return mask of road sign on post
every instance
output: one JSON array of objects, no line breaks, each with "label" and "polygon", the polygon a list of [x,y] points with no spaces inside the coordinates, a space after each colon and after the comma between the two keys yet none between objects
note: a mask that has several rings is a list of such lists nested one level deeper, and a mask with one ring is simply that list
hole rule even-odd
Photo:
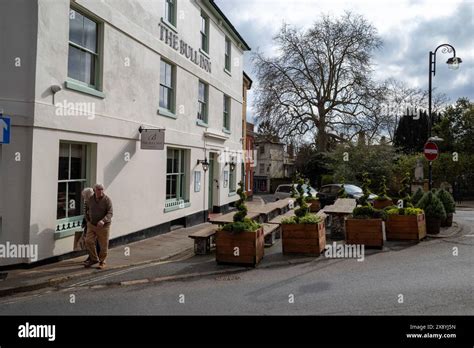
[{"label": "road sign on post", "polygon": [[424,154],[425,158],[429,161],[433,161],[437,159],[439,155],[439,150],[437,144],[433,142],[427,142],[424,147]]},{"label": "road sign on post", "polygon": [[10,118],[6,117],[0,117],[0,144],[9,144],[10,142],[10,129],[11,131],[10,122]]}]

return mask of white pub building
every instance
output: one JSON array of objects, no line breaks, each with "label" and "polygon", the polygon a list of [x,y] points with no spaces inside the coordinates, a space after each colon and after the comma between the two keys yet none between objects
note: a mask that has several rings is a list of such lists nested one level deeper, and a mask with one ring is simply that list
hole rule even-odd
[{"label": "white pub building", "polygon": [[[215,3],[210,0],[18,0],[0,2],[1,43],[0,54],[0,112],[11,120],[10,143],[0,145],[0,244],[38,245],[38,261],[61,258],[73,251],[74,234],[80,227],[83,217],[82,189],[101,182],[114,204],[111,238],[112,244],[167,232],[175,225],[189,226],[206,221],[209,211],[225,211],[237,199],[236,188],[242,174],[237,158],[242,148],[243,54],[251,49]],[[0,258],[0,266],[34,262],[31,258]]]}]

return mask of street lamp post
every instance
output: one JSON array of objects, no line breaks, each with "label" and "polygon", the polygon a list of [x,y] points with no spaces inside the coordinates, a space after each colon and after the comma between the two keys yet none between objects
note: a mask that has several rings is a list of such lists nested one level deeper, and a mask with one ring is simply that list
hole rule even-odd
[{"label": "street lamp post", "polygon": [[[441,53],[453,53],[453,57],[449,58],[446,63],[447,63],[449,68],[455,70],[459,68],[459,64],[463,62],[460,57],[456,57],[456,50],[452,45],[448,44],[441,44],[433,51],[435,52],[429,51],[429,83],[428,104],[429,126],[429,139],[432,135],[432,126],[433,122],[432,115],[432,78],[436,73],[436,53],[438,49],[442,48]],[[429,162],[429,190],[433,189],[432,188],[432,161]]]}]

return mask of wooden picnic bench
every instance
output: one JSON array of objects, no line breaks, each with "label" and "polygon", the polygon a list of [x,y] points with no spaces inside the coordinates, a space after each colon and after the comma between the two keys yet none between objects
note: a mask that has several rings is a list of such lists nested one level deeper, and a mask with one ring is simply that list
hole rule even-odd
[{"label": "wooden picnic bench", "polygon": [[196,255],[205,255],[210,253],[211,247],[214,243],[213,242],[217,229],[218,228],[214,225],[207,224],[197,231],[189,235],[188,237],[194,239],[194,251]]},{"label": "wooden picnic bench", "polygon": [[[264,233],[265,247],[269,247],[273,245],[275,242],[275,240],[281,237],[281,228],[280,224],[264,223],[263,226],[264,230]],[[277,237],[278,234],[278,238]]]},{"label": "wooden picnic bench", "polygon": [[347,198],[338,198],[333,205],[330,205],[323,208],[322,211],[330,216],[331,216],[331,229],[330,238],[334,240],[345,240],[345,231],[344,222],[346,217],[351,214],[357,203],[355,199]]},{"label": "wooden picnic bench", "polygon": [[279,213],[280,214],[284,214],[290,210],[294,208],[296,202],[295,198],[288,197],[290,198],[286,198],[270,203],[267,204],[273,206],[274,206],[278,209]]},{"label": "wooden picnic bench", "polygon": [[248,205],[248,213],[257,213],[261,214],[262,222],[267,222],[280,214],[280,209],[275,205],[270,204],[267,204],[263,205]]},{"label": "wooden picnic bench", "polygon": [[[233,216],[234,216],[236,212],[233,212],[218,216],[209,220],[212,224],[218,224],[220,225],[229,223],[233,222]],[[248,212],[247,216],[246,217],[256,221],[258,222],[262,222],[262,218],[260,213],[256,213]]]}]

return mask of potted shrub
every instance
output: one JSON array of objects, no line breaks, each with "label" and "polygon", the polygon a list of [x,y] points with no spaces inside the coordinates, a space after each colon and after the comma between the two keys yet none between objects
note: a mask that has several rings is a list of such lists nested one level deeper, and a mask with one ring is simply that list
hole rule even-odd
[{"label": "potted shrub", "polygon": [[445,209],[446,214],[447,216],[445,220],[442,220],[441,225],[443,227],[448,227],[452,226],[453,219],[453,215],[455,212],[455,202],[451,194],[447,191],[443,189],[439,189],[436,194],[437,196],[441,201]]},{"label": "potted shrub", "polygon": [[295,216],[283,219],[281,224],[282,230],[282,248],[283,254],[288,254],[295,253],[319,256],[326,246],[325,223],[322,218],[309,212],[309,208],[305,201],[303,186],[304,181],[299,179],[297,187],[298,195],[296,200],[299,208],[295,209]]},{"label": "potted shrub", "polygon": [[346,179],[342,178],[341,183],[342,183],[337,195],[338,198],[348,198],[348,195],[346,191],[344,186],[345,184],[345,180]]},{"label": "potted shrub", "polygon": [[428,234],[438,234],[440,231],[441,221],[446,219],[446,212],[442,203],[440,199],[433,192],[429,191],[430,192],[426,192],[417,204],[417,207],[423,209],[425,213],[426,221],[426,228]]},{"label": "potted shrub", "polygon": [[392,200],[387,194],[386,180],[385,176],[382,176],[382,179],[380,185],[379,193],[377,197],[375,198],[374,203],[374,208],[377,209],[383,209],[388,206],[390,206],[393,204]]},{"label": "potted shrub", "polygon": [[414,205],[416,205],[422,197],[423,197],[424,193],[423,189],[420,186],[415,192],[412,197],[411,199],[411,203]]},{"label": "potted shrub", "polygon": [[216,233],[216,259],[217,263],[225,263],[246,264],[254,266],[260,262],[264,254],[264,236],[263,227],[256,222],[246,217],[247,213],[247,208],[245,204],[246,195],[243,189],[243,183],[239,181],[239,188],[237,192],[240,198],[236,203],[238,211],[233,218],[233,222],[225,225],[218,229]]},{"label": "potted shrub", "polygon": [[401,187],[398,193],[399,199],[392,202],[396,205],[397,205],[399,200],[401,200],[404,202],[404,206],[409,206],[413,207],[412,203],[412,199],[410,195],[411,191],[411,180],[410,173],[406,172],[401,182]]},{"label": "potted shrub", "polygon": [[308,180],[307,186],[307,190],[306,195],[307,193],[306,199],[305,197],[306,202],[310,204],[309,209],[310,207],[310,212],[315,213],[319,211],[320,209],[320,202],[318,197],[312,195],[311,188],[311,187]]},{"label": "potted shrub", "polygon": [[382,227],[384,215],[384,211],[375,209],[367,201],[370,193],[369,189],[370,181],[366,172],[364,173],[362,186],[364,195],[360,200],[361,205],[355,208],[350,216],[346,220],[345,228],[346,232],[346,243],[351,244],[363,244],[367,247],[383,247],[383,232]]},{"label": "potted shrub", "polygon": [[422,239],[426,236],[426,223],[424,211],[419,208],[414,208],[410,207],[404,208],[393,207],[386,210],[387,215],[386,228],[386,236],[387,240],[414,240],[418,241]]}]

